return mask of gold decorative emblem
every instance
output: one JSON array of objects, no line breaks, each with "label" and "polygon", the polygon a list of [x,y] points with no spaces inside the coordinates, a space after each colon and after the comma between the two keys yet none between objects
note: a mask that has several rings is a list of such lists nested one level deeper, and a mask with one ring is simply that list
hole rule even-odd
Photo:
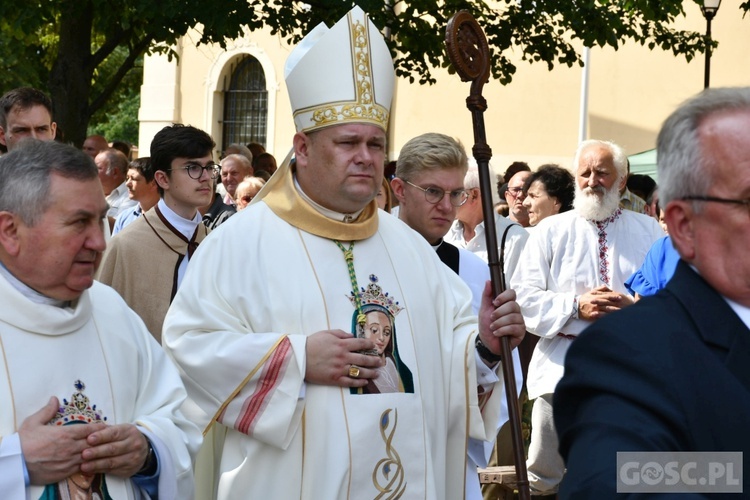
[{"label": "gold decorative emblem", "polygon": [[370,121],[383,128],[387,128],[389,112],[386,108],[374,102],[374,97],[370,55],[369,50],[369,38],[367,28],[359,21],[350,24],[353,49],[352,60],[355,72],[356,102],[349,102],[337,104],[330,104],[321,106],[312,113],[311,120],[319,127],[329,125],[343,121]]},{"label": "gold decorative emblem", "polygon": [[[392,442],[397,425],[397,410],[388,409],[381,414],[380,421],[380,433],[385,446],[386,457],[378,461],[372,475],[373,483],[379,493],[375,498],[384,500],[400,498],[404,494],[407,484],[404,480],[404,471],[399,454],[395,449]],[[394,411],[393,425],[391,429],[390,412]]]}]

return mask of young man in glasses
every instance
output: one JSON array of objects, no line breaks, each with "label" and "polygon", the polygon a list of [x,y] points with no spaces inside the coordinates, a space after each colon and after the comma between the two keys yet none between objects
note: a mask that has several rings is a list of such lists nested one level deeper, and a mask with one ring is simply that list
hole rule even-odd
[{"label": "young man in glasses", "polygon": [[150,149],[152,167],[160,196],[158,203],[113,238],[104,256],[96,279],[115,288],[130,306],[139,314],[154,337],[160,341],[162,324],[168,308],[186,271],[188,263],[194,251],[209,231],[202,221],[198,208],[210,204],[219,167],[213,162],[212,151],[215,143],[207,133],[194,127],[176,124],[164,128],[154,136]]},{"label": "young man in glasses", "polygon": [[[400,207],[398,217],[427,240],[436,251],[441,261],[449,267],[468,285],[472,292],[472,310],[478,313],[485,284],[490,278],[489,268],[486,262],[471,252],[453,245],[443,240],[455,218],[457,209],[467,201],[469,194],[464,188],[464,177],[468,168],[468,159],[463,145],[455,139],[439,133],[427,133],[409,140],[400,151],[394,179],[391,185]],[[482,499],[476,466],[486,467],[493,443],[471,439],[468,451],[466,499]],[[513,354],[516,379],[516,387],[520,390],[523,380],[518,350],[514,350]],[[497,429],[508,420],[507,404],[503,398]]]},{"label": "young man in glasses", "polygon": [[[427,133],[412,139],[405,144],[400,153],[396,169],[396,175],[391,184],[395,196],[399,201],[399,218],[425,238],[435,249],[443,262],[468,282],[474,296],[473,307],[477,310],[485,281],[490,278],[487,264],[470,252],[443,241],[456,216],[457,209],[467,201],[469,194],[464,187],[464,176],[468,167],[468,160],[463,146],[453,138],[438,133]],[[467,280],[470,275],[477,278]]]}]

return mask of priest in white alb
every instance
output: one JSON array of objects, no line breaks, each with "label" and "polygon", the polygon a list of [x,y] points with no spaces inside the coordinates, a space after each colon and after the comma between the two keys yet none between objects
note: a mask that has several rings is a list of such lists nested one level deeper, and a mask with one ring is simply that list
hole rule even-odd
[{"label": "priest in white alb", "polygon": [[200,432],[180,411],[187,394],[177,371],[141,321],[113,289],[92,280],[105,246],[102,222],[108,209],[93,159],[70,145],[28,139],[0,159],[0,296],[4,299],[0,315],[0,483],[1,499],[188,499],[193,497],[192,457],[201,444]]},{"label": "priest in white alb", "polygon": [[499,377],[500,336],[509,336],[515,347],[526,331],[512,290],[493,298],[487,286],[478,320],[471,310],[471,292],[455,273],[444,266],[426,240],[395,218],[378,209],[374,198],[381,186],[394,75],[392,59],[380,32],[356,6],[330,30],[322,24],[313,30],[289,56],[285,75],[297,129],[294,139],[296,165],[283,164],[249,206],[226,222],[200,246],[164,322],[163,341],[168,353],[180,367],[191,400],[204,416],[200,422],[205,432],[213,432],[216,457],[214,499],[272,498],[277,499],[414,498],[436,500],[464,498],[468,438],[493,439],[503,390]]}]

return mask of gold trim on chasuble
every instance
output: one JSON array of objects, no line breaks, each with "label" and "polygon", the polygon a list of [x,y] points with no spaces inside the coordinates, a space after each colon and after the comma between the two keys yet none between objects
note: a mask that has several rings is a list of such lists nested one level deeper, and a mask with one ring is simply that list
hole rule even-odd
[{"label": "gold trim on chasuble", "polygon": [[352,56],[352,64],[354,71],[354,87],[356,92],[355,101],[343,101],[336,103],[328,103],[298,110],[294,114],[295,120],[298,115],[312,113],[310,118],[314,125],[305,129],[306,133],[342,122],[370,123],[383,129],[387,129],[389,118],[389,110],[375,102],[369,47],[369,35],[367,27],[358,20],[353,22],[349,13],[349,19]]}]

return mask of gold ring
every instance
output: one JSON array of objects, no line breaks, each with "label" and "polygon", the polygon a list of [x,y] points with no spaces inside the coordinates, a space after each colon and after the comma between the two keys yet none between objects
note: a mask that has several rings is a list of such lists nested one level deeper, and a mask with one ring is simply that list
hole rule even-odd
[{"label": "gold ring", "polygon": [[350,365],[349,371],[348,373],[349,377],[354,378],[359,378],[360,374],[360,368],[354,365]]}]

